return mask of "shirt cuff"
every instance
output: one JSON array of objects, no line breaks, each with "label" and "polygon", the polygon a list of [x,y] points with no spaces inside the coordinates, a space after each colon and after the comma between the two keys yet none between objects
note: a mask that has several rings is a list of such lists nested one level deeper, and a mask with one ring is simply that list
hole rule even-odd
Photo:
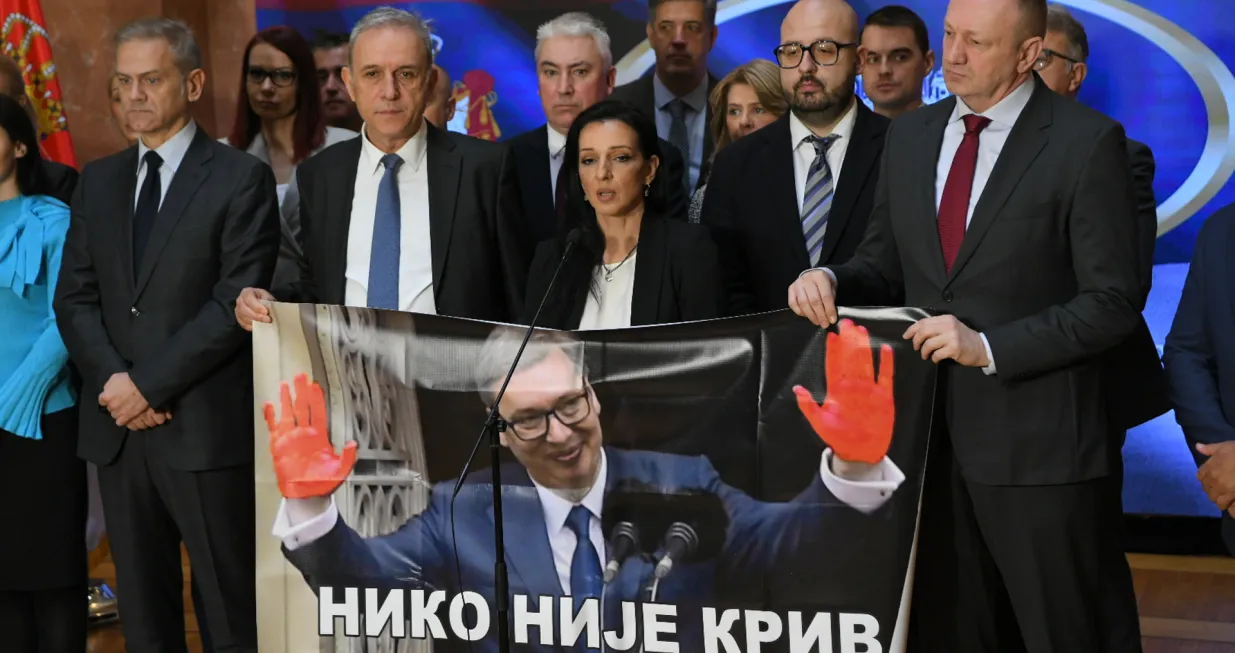
[{"label": "shirt cuff", "polygon": [[808,268],[799,274],[799,278],[810,272],[817,271],[822,271],[832,280],[834,292],[837,284],[837,281],[834,273],[827,267],[819,267],[817,268]]},{"label": "shirt cuff", "polygon": [[323,537],[333,529],[339,516],[336,504],[332,497],[325,512],[319,513],[304,501],[296,499],[284,499],[281,503],[272,528],[272,534],[282,540],[284,546],[291,551],[309,544]]},{"label": "shirt cuff", "polygon": [[988,365],[982,368],[983,372],[987,375],[995,375],[997,372],[995,361],[991,347],[985,334],[979,333],[981,339],[984,346],[988,361]]},{"label": "shirt cuff", "polygon": [[830,492],[839,500],[855,509],[868,514],[883,506],[905,480],[905,475],[890,458],[885,456],[877,465],[861,465],[846,469],[847,464],[842,461],[835,461],[834,471],[833,450],[829,448],[824,451],[820,471],[821,480]]}]

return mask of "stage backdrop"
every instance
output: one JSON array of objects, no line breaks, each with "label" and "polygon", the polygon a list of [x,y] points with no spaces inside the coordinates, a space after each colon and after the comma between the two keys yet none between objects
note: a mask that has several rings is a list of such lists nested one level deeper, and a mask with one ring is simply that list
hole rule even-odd
[{"label": "stage backdrop", "polygon": [[[728,320],[600,332],[536,332],[499,406],[510,425],[501,435],[503,512],[515,650],[548,651],[576,636],[605,639],[607,650],[752,652],[797,650],[902,651],[914,539],[935,385],[935,366],[917,356],[899,335],[924,313],[916,309],[843,310],[841,324],[826,331],[786,312]],[[273,325],[258,325],[254,332],[258,581],[260,649],[297,653],[322,650],[496,651],[493,489],[489,448],[477,445],[487,410],[522,341],[524,328],[457,319],[340,307],[276,304]],[[572,557],[576,532],[587,532],[595,563],[591,568]],[[574,503],[587,507],[580,531],[574,524]],[[695,544],[674,552],[674,533]],[[618,564],[608,582],[601,576],[604,563]],[[378,648],[366,648],[365,635],[379,635]],[[628,557],[617,533],[630,532]],[[829,641],[819,648],[792,644]]]}]

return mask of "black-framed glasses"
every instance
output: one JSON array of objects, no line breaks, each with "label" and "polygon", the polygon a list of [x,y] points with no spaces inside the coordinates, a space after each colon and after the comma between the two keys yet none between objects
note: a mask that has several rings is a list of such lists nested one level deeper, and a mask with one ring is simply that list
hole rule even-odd
[{"label": "black-framed glasses", "polygon": [[296,80],[296,70],[283,68],[279,69],[269,69],[250,66],[247,72],[247,78],[249,82],[255,85],[261,85],[268,77],[276,87],[287,87],[292,85]]},{"label": "black-framed glasses", "polygon": [[562,424],[569,427],[578,424],[590,415],[590,389],[585,387],[581,392],[566,397],[559,401],[553,409],[546,412],[521,416],[513,420],[505,420],[510,430],[519,439],[525,441],[534,441],[545,437],[548,433],[550,425],[549,420],[551,416],[556,419]]},{"label": "black-framed glasses", "polygon": [[812,59],[817,66],[830,66],[836,64],[842,50],[846,48],[857,47],[858,43],[841,43],[830,40],[822,39],[807,45],[799,43],[786,43],[779,46],[773,51],[779,66],[786,69],[793,69],[800,65],[806,52],[809,52]]},{"label": "black-framed glasses", "polygon": [[1043,48],[1039,56],[1035,61],[1033,67],[1035,71],[1040,71],[1046,68],[1051,62],[1052,58],[1057,57],[1066,61],[1069,68],[1074,65],[1082,62],[1075,58],[1051,49]]}]

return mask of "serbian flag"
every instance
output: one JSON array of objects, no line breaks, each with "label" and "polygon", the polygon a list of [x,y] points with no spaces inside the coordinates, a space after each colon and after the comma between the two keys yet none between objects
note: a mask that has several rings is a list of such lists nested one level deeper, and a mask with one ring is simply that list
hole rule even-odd
[{"label": "serbian flag", "polygon": [[0,16],[4,16],[0,29],[4,53],[15,60],[23,72],[27,94],[34,111],[44,157],[74,167],[76,163],[51,48],[39,0],[0,0]]}]

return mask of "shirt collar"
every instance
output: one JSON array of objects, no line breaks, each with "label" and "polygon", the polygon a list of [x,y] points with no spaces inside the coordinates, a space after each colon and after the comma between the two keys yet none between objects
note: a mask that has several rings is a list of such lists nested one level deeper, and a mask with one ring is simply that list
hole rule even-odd
[{"label": "shirt collar", "polygon": [[[413,172],[418,171],[424,159],[426,150],[426,134],[429,128],[426,123],[422,123],[420,128],[395,154],[402,158],[405,166]],[[382,158],[387,154],[372,144],[367,135],[367,124],[361,130],[362,151],[360,164],[361,170],[369,174],[382,170]]]},{"label": "shirt collar", "polygon": [[[981,115],[991,120],[992,125],[1010,129],[1015,123],[1021,113],[1028,103],[1034,91],[1036,83],[1032,75],[1027,80]],[[949,123],[961,120],[964,116],[975,113],[961,98],[958,97]]]},{"label": "shirt collar", "polygon": [[[174,174],[183,160],[197,132],[197,127],[195,121],[191,120],[182,129],[154,150],[162,160],[162,165],[166,167]],[[144,164],[145,154],[151,150],[139,138],[138,145],[138,171]]]},{"label": "shirt collar", "polygon": [[[831,135],[837,136],[836,142],[841,142],[851,138],[856,121],[858,101],[855,96],[849,109],[831,131]],[[805,143],[805,139],[815,134],[794,114],[789,111],[789,125],[792,145],[794,150],[805,145],[814,147]]]},{"label": "shirt collar", "polygon": [[706,77],[695,89],[679,98],[674,96],[654,72],[653,77],[653,85],[655,106],[659,109],[665,109],[668,104],[676,99],[680,99],[693,109],[696,114],[701,114],[706,110],[708,98],[708,81]]},{"label": "shirt collar", "polygon": [[557,158],[563,154],[566,141],[566,136],[556,131],[551,125],[547,125],[548,143],[548,147],[551,158]]},{"label": "shirt collar", "polygon": [[[550,534],[558,532],[565,527],[570,512],[574,505],[551,490],[540,484],[533,479],[541,503],[546,525]],[[604,495],[607,479],[607,458],[604,447],[600,447],[599,472],[595,481],[591,488],[580,503],[595,517],[600,518],[602,513]]]}]

